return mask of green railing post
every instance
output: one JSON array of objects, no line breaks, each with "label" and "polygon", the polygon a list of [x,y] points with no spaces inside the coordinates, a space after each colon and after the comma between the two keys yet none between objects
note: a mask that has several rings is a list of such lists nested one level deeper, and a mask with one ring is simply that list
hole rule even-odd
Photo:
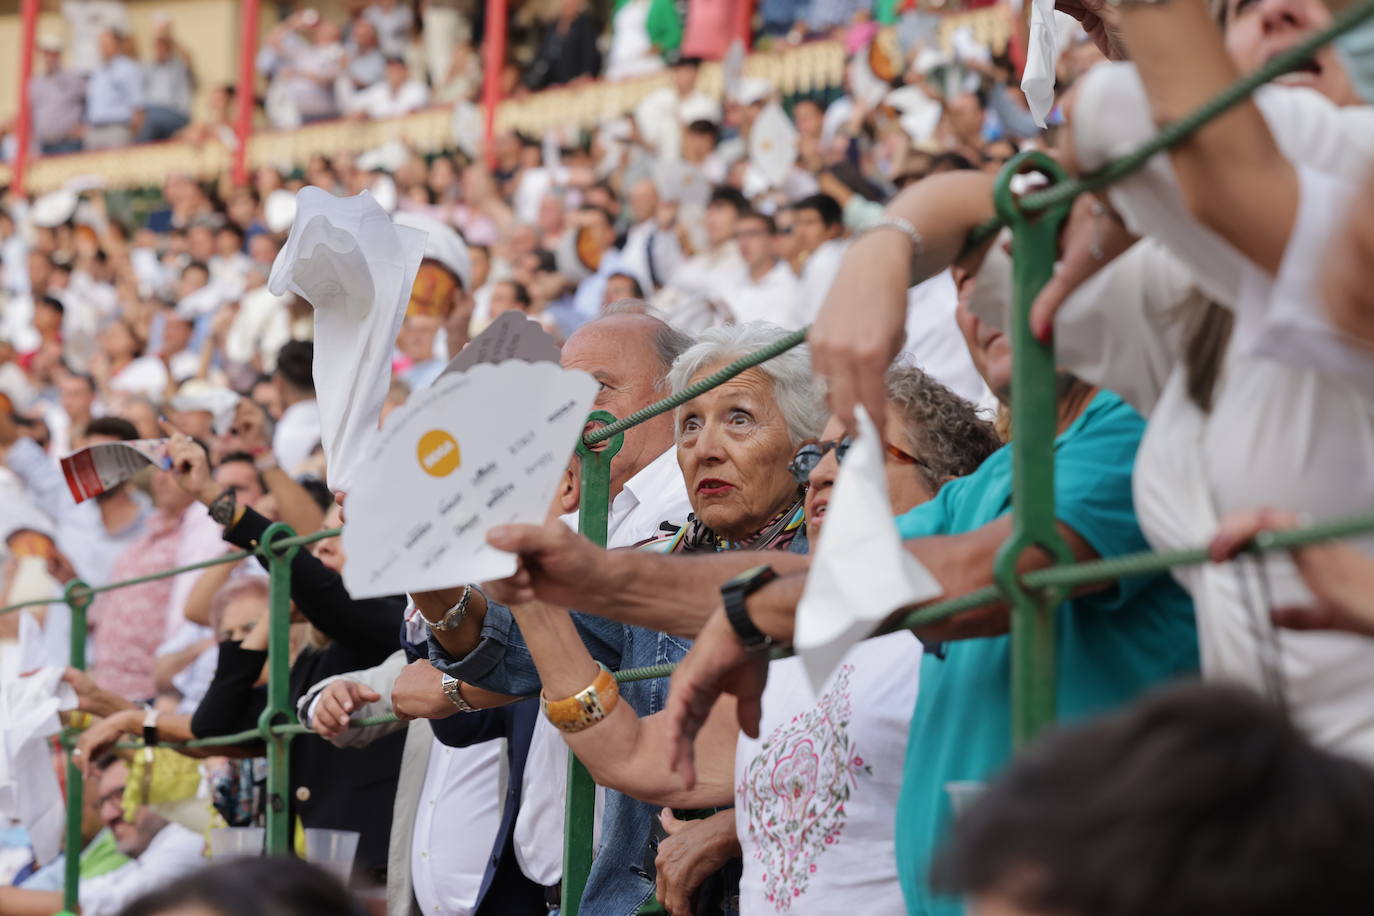
[{"label": "green railing post", "polygon": [[289,690],[290,663],[289,640],[291,596],[291,562],[300,545],[290,545],[280,552],[271,544],[277,537],[293,537],[294,533],[288,525],[278,522],[269,526],[262,536],[259,548],[268,559],[270,583],[268,666],[268,702],[258,721],[258,731],[266,746],[268,763],[265,851],[272,855],[286,854],[291,848],[291,823],[289,802],[289,753],[290,735],[273,732],[273,726],[295,723],[295,717],[291,709]]},{"label": "green railing post", "polygon": [[[565,841],[560,912],[566,916],[577,916],[591,866],[595,808],[595,782],[580,761],[570,751],[566,794]],[[608,535],[611,463],[623,444],[623,434],[617,434],[608,440],[604,448],[594,450],[582,439],[576,444],[581,470],[581,484],[579,504],[579,532],[604,548]],[[611,413],[597,410],[589,416],[589,421],[610,424],[617,420]]]},{"label": "green railing post", "polygon": [[[80,862],[82,850],[82,828],[84,809],[84,779],[73,760],[73,748],[69,741],[66,748],[66,809],[67,819],[64,846],[64,898],[62,916],[76,916],[79,903]],[[78,579],[68,583],[64,591],[64,599],[70,610],[69,666],[78,670],[86,670],[87,612],[94,595],[84,581]]]},{"label": "green railing post", "polygon": [[1052,274],[1057,255],[1059,230],[1072,200],[1030,215],[1020,208],[1010,189],[1013,176],[1028,169],[1044,173],[1056,182],[1066,180],[1066,174],[1051,158],[1035,151],[1016,156],[1001,170],[994,196],[999,215],[1013,231],[1013,297],[1011,322],[1012,368],[1013,533],[998,553],[994,570],[996,583],[1012,605],[1012,734],[1017,748],[1055,720],[1057,714],[1055,656],[1055,613],[1063,595],[1063,589],[1027,589],[1020,581],[1016,564],[1027,550],[1038,548],[1048,552],[1056,564],[1073,562],[1072,554],[1056,529],[1053,452],[1058,422],[1058,390],[1052,347],[1036,341],[1029,328],[1029,312],[1035,297]]}]

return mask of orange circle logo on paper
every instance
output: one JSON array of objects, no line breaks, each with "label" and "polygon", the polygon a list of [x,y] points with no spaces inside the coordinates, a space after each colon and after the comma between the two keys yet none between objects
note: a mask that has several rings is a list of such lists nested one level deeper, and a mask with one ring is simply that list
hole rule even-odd
[{"label": "orange circle logo on paper", "polygon": [[417,458],[422,469],[433,477],[445,477],[460,467],[460,449],[454,437],[444,430],[432,429],[421,436],[417,445]]}]

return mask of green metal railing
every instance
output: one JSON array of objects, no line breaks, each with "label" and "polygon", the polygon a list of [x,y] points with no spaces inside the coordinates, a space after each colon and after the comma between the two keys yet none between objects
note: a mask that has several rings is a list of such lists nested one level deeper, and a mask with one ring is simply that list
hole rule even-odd
[{"label": "green metal railing", "polygon": [[[1028,320],[1030,305],[1054,268],[1059,228],[1077,194],[1101,188],[1141,168],[1152,156],[1172,146],[1276,76],[1295,68],[1328,42],[1374,15],[1374,0],[1347,8],[1327,27],[1240,80],[1187,117],[1166,126],[1140,148],[1086,177],[1069,181],[1056,164],[1038,152],[1017,156],[999,175],[994,195],[998,218],[970,233],[968,248],[985,241],[1003,225],[1011,228],[1014,271],[1013,346],[1013,532],[995,560],[993,585],[917,609],[884,629],[917,628],[999,601],[1011,606],[1013,734],[1017,746],[1055,720],[1054,612],[1071,588],[1209,562],[1205,547],[1075,563],[1055,528],[1053,445],[1058,421],[1053,350],[1031,337]],[[288,789],[289,740],[309,731],[297,722],[290,706],[288,634],[292,557],[301,546],[339,534],[339,528],[296,537],[284,524],[269,527],[257,548],[95,588],[79,580],[68,584],[62,597],[72,614],[70,664],[85,669],[86,611],[97,594],[257,555],[268,560],[270,585],[268,702],[255,730],[183,743],[185,747],[216,747],[262,741],[269,760],[266,851],[284,855],[290,848]],[[628,429],[668,411],[739,374],[804,342],[804,329],[738,361],[673,396],[620,419],[598,410],[589,420],[603,424],[577,444],[582,470],[581,533],[605,546],[610,506],[610,467]],[[590,868],[594,785],[587,771],[570,755],[563,888],[563,913],[576,916]],[[1260,534],[1248,550],[1254,552],[1284,549],[1374,532],[1374,513],[1293,530]],[[67,809],[65,913],[77,913],[83,783],[69,755],[67,765]],[[1029,168],[1048,177],[1051,186],[1016,199],[1010,191],[1011,177]],[[1020,575],[1016,565],[1028,549],[1046,550],[1055,565]],[[620,682],[668,676],[673,665],[657,665],[615,673]],[[54,603],[46,598],[0,607],[0,614]],[[388,716],[353,722],[356,727],[395,721]]]}]

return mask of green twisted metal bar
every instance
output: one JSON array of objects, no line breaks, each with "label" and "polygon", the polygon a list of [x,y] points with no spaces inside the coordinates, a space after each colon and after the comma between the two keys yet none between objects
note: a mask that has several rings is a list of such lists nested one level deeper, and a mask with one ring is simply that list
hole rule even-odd
[{"label": "green twisted metal bar", "polygon": [[[81,848],[84,816],[84,780],[68,748],[65,763],[67,800],[64,848],[68,853],[64,861],[63,914],[77,914],[79,906],[80,857],[69,852]],[[69,665],[74,669],[84,671],[87,666],[87,613],[94,594],[82,579],[75,579],[64,587],[64,599],[70,610]]]},{"label": "green twisted metal bar", "polygon": [[[1175,567],[1200,565],[1210,561],[1207,546],[1167,552],[1145,552],[1033,571],[1021,577],[1026,588],[1056,587],[1063,588],[1114,581],[1121,578],[1165,572]],[[1261,533],[1243,553],[1256,554],[1374,533],[1374,512],[1315,524],[1305,528]],[[989,586],[960,596],[935,603],[907,614],[901,619],[881,628],[879,634],[904,629],[915,629],[1000,600],[1003,596],[995,586]]]},{"label": "green twisted metal bar", "polygon": [[680,392],[657,402],[592,432],[584,437],[583,442],[589,446],[594,445],[685,403],[735,377],[745,371],[779,355],[805,342],[809,328],[804,328],[793,332],[769,345],[730,364],[713,374],[689,386]]}]

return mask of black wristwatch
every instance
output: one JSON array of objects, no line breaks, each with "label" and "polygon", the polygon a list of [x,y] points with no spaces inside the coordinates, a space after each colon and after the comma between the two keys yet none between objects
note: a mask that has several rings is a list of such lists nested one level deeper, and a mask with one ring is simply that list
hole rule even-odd
[{"label": "black wristwatch", "polygon": [[236,509],[236,490],[230,486],[218,495],[208,508],[208,512],[213,521],[226,528],[233,522]]},{"label": "black wristwatch", "polygon": [[745,649],[751,652],[771,647],[775,641],[758,629],[749,616],[746,601],[749,596],[777,578],[778,574],[770,566],[761,565],[745,571],[725,583],[720,589],[727,619]]},{"label": "black wristwatch", "polygon": [[159,717],[158,709],[150,705],[145,708],[142,730],[145,745],[150,748],[156,746],[159,742],[159,738],[156,725]]}]

